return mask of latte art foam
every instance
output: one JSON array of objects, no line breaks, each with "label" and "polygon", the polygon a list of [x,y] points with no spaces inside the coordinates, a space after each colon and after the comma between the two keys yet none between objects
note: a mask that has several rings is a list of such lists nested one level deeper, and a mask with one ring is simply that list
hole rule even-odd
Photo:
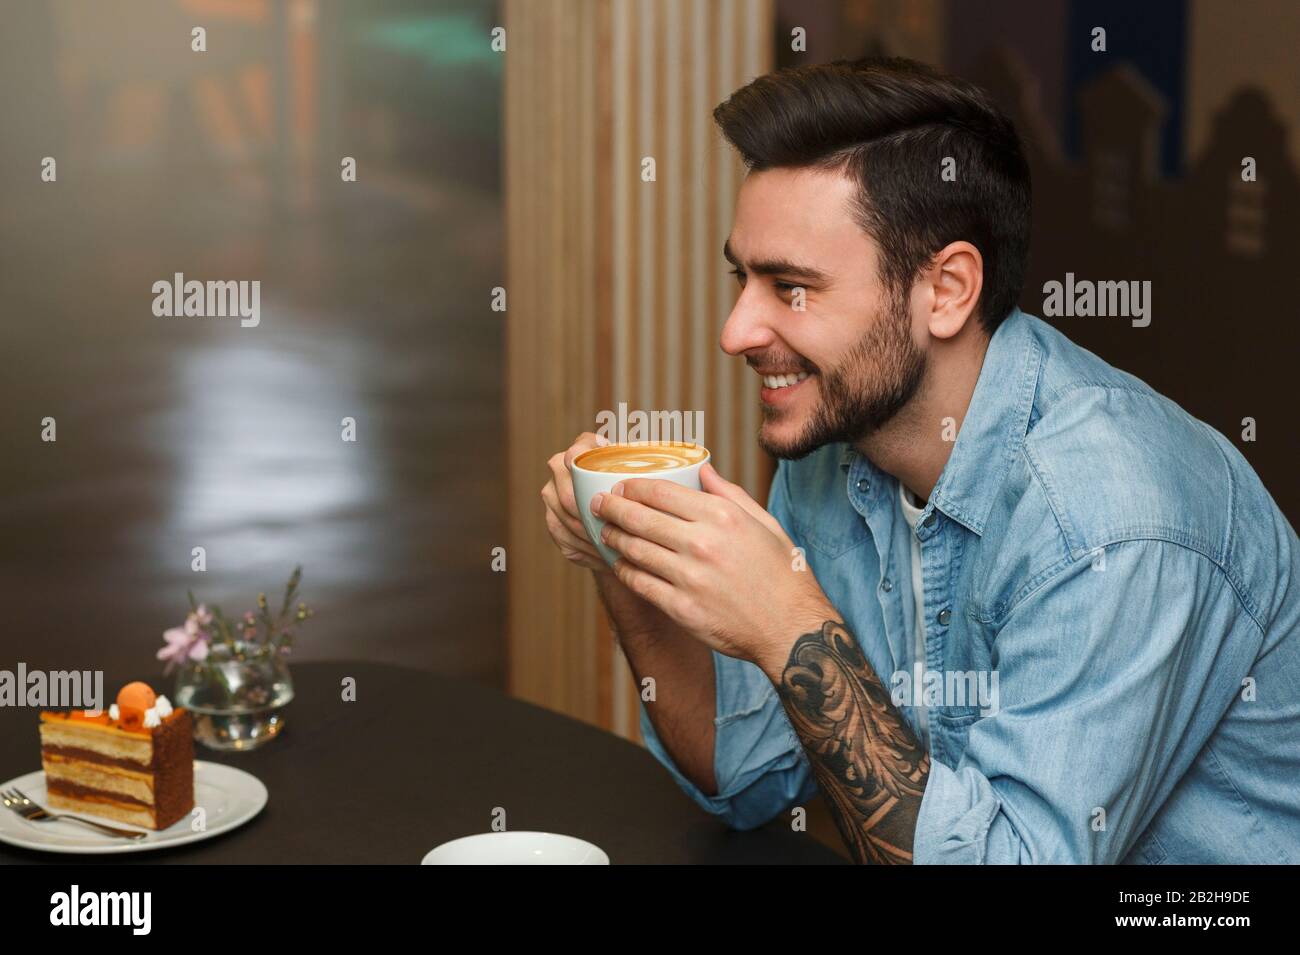
[{"label": "latte art foam", "polygon": [[708,451],[700,445],[662,444],[615,445],[589,450],[578,456],[574,462],[576,466],[589,471],[636,474],[651,473],[683,467],[699,463],[707,458]]}]

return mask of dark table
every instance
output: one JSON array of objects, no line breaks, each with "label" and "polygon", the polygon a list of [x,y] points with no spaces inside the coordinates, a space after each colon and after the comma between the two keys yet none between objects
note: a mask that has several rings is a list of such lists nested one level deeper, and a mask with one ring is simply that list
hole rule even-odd
[{"label": "dark table", "polygon": [[[239,766],[261,779],[271,794],[265,810],[245,826],[203,842],[137,854],[86,856],[41,853],[0,843],[0,863],[378,863],[415,864],[429,849],[456,837],[489,831],[495,808],[505,809],[507,829],[552,831],[583,838],[605,849],[613,863],[840,863],[846,861],[806,833],[795,833],[781,823],[749,832],[734,832],[691,802],[646,750],[607,732],[472,683],[387,664],[346,662],[296,664],[293,669],[296,697],[286,711],[286,730],[263,748],[248,753],[219,754],[196,745],[196,758]],[[36,709],[0,708],[0,779],[10,779],[40,766]],[[356,702],[342,701],[342,680],[356,680]],[[105,681],[106,696],[118,689]]]}]

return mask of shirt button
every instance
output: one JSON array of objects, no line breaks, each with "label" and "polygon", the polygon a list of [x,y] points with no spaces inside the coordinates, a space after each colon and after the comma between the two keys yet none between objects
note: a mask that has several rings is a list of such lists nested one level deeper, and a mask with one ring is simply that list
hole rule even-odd
[{"label": "shirt button", "polygon": [[870,488],[870,483],[866,478],[858,480],[856,486],[858,491],[864,494],[868,492]]},{"label": "shirt button", "polygon": [[937,521],[937,514],[935,511],[931,511],[923,521],[923,526],[929,528],[934,526]]},{"label": "shirt button", "polygon": [[891,591],[893,586],[892,581],[887,577],[881,581],[880,587],[882,591],[887,593]]},{"label": "shirt button", "polygon": [[946,626],[950,623],[951,617],[951,612],[949,608],[944,608],[938,613],[937,618],[939,625]]}]

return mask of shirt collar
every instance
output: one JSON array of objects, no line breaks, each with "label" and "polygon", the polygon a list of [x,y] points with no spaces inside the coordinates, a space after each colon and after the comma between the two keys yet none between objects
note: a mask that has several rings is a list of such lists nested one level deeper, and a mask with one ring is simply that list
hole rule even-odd
[{"label": "shirt collar", "polygon": [[1032,319],[1017,308],[999,325],[989,343],[972,397],[952,452],[931,495],[931,502],[947,515],[981,536],[993,501],[1011,465],[1024,443],[1044,352],[1032,330]]}]

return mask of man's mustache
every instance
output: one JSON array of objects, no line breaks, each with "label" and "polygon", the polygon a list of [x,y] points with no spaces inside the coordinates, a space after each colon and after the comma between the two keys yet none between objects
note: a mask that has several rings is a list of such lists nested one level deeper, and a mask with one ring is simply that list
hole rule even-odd
[{"label": "man's mustache", "polygon": [[818,374],[820,370],[816,364],[793,353],[776,357],[768,352],[758,356],[746,355],[745,359],[750,368],[769,367],[789,368],[793,367],[810,374]]}]

